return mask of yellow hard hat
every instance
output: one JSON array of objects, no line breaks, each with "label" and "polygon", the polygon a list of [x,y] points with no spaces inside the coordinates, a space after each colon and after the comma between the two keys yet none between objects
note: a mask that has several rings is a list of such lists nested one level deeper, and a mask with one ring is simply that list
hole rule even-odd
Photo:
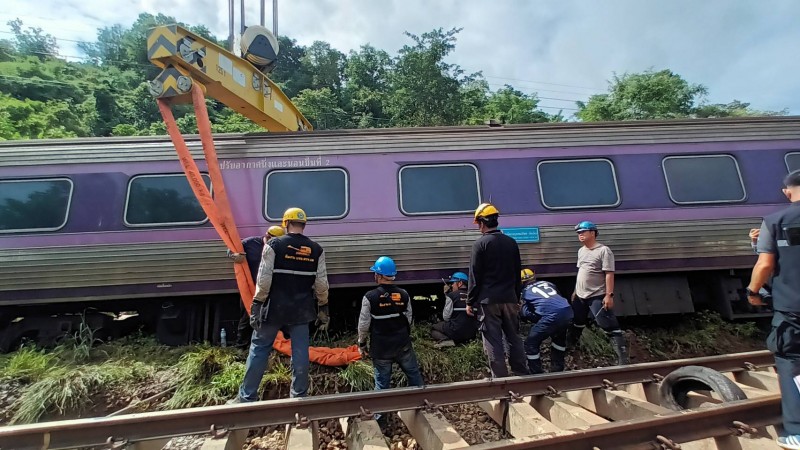
[{"label": "yellow hard hat", "polygon": [[521,270],[521,278],[522,282],[534,281],[535,277],[535,271],[529,268],[526,268]]},{"label": "yellow hard hat", "polygon": [[282,221],[282,225],[285,229],[289,222],[296,222],[307,223],[307,217],[305,213],[302,209],[295,207],[291,207],[286,210],[283,215]]},{"label": "yellow hard hat", "polygon": [[476,208],[474,216],[474,223],[478,223],[478,219],[486,217],[493,215],[499,215],[499,210],[495,206],[490,203],[482,203]]},{"label": "yellow hard hat", "polygon": [[267,231],[267,235],[274,237],[279,237],[284,235],[285,233],[283,228],[279,226],[270,226]]}]

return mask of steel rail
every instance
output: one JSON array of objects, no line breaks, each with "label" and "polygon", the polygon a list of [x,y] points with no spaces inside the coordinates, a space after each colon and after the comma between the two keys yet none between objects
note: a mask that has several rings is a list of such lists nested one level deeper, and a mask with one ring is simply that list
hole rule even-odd
[{"label": "steel rail", "polygon": [[360,415],[363,409],[374,412],[395,411],[420,408],[427,404],[443,405],[509,398],[511,392],[517,395],[539,395],[553,392],[597,388],[605,386],[652,382],[676,369],[689,365],[705,366],[721,372],[745,371],[754,366],[771,366],[775,363],[772,354],[766,350],[726,355],[590,369],[551,374],[431,385],[421,388],[416,387],[276,400],[234,405],[228,405],[136,414],[106,418],[82,419],[6,427],[0,429],[0,449],[21,449],[34,448],[60,449],[101,445],[110,441],[132,442],[183,435],[208,433],[212,430],[253,428],[294,422],[298,416],[313,421]]},{"label": "steel rail", "polygon": [[[603,450],[620,449],[631,450],[665,448],[662,443],[672,442],[678,444],[709,438],[748,434],[747,431],[757,431],[759,437],[769,437],[764,432],[763,427],[778,424],[781,420],[780,394],[755,399],[735,401],[706,409],[685,411],[656,416],[651,418],[635,419],[598,425],[566,435],[554,436],[543,439],[539,436],[512,439],[472,446],[476,450],[510,450],[533,449],[559,450],[567,448],[573,450],[587,450],[598,449]],[[734,422],[741,423],[738,427]]]}]

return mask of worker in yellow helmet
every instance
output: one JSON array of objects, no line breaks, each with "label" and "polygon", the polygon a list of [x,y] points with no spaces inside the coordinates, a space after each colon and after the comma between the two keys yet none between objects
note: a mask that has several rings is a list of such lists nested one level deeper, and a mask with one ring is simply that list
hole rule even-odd
[{"label": "worker in yellow helmet", "polygon": [[237,397],[229,403],[253,402],[259,400],[258,392],[277,333],[282,330],[291,333],[292,368],[291,397],[306,397],[309,383],[309,325],[316,318],[319,330],[328,330],[328,284],[324,251],[320,245],[303,234],[307,221],[307,214],[301,208],[293,207],[286,210],[283,216],[282,224],[286,231],[285,235],[269,241],[264,250],[256,282],[256,289],[251,310],[251,323],[254,329],[244,377]]},{"label": "worker in yellow helmet", "polygon": [[[264,245],[272,239],[278,237],[283,236],[285,233],[283,228],[279,226],[270,226],[266,231],[264,236],[253,236],[242,240],[242,245],[244,249],[244,253],[235,253],[227,249],[227,256],[236,263],[243,263],[246,261],[254,283],[255,285],[263,251]],[[250,325],[250,316],[243,304],[240,300],[240,309],[242,314],[237,326],[237,332],[236,347],[245,348],[249,345],[253,329]]]},{"label": "worker in yellow helmet", "polygon": [[521,292],[521,260],[518,246],[515,240],[498,230],[500,212],[492,203],[482,203],[475,209],[474,220],[482,236],[474,242],[471,252],[467,296],[467,314],[478,316],[480,330],[493,378],[508,377],[508,370],[505,359],[506,354],[504,340],[508,345],[508,357],[511,368],[515,375],[527,375],[529,372],[522,340],[519,334],[519,296]]}]

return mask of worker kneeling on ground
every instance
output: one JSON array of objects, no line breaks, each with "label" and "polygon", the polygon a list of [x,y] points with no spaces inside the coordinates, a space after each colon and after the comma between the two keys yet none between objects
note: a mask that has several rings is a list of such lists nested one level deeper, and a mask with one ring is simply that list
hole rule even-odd
[{"label": "worker kneeling on ground", "polygon": [[431,331],[431,336],[439,342],[434,345],[435,348],[450,347],[474,339],[478,329],[478,323],[474,316],[470,316],[466,313],[468,276],[462,272],[456,272],[448,280],[444,280],[445,305],[442,313],[443,321],[434,325]]},{"label": "worker kneeling on ground", "polygon": [[[412,320],[412,310],[409,293],[393,284],[397,273],[396,265],[392,259],[382,255],[370,269],[373,273],[378,287],[366,293],[363,298],[358,325],[358,344],[362,357],[370,356],[373,362],[375,385],[376,390],[389,389],[393,363],[397,363],[405,374],[411,387],[424,385],[415,353],[412,347],[410,328]],[[367,350],[367,336],[369,336],[369,350]]]},{"label": "worker kneeling on ground", "polygon": [[565,362],[567,331],[573,318],[573,310],[568,301],[560,295],[552,283],[545,281],[536,281],[535,273],[531,268],[522,269],[521,276],[523,282],[521,315],[523,319],[534,323],[525,342],[525,347],[529,369],[532,374],[544,373],[540,357],[540,347],[543,341],[549,337],[552,339],[551,348],[551,372],[559,372],[564,370]]}]

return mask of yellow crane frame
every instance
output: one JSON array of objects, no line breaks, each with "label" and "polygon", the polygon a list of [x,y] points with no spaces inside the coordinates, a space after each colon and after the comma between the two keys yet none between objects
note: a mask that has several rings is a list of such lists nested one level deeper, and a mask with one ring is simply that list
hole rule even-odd
[{"label": "yellow crane frame", "polygon": [[148,59],[163,70],[150,84],[150,93],[155,97],[179,103],[190,103],[192,86],[196,82],[207,95],[221,102],[269,131],[308,131],[314,129],[309,122],[277,85],[249,62],[178,25],[166,25],[150,29],[147,40]]}]

